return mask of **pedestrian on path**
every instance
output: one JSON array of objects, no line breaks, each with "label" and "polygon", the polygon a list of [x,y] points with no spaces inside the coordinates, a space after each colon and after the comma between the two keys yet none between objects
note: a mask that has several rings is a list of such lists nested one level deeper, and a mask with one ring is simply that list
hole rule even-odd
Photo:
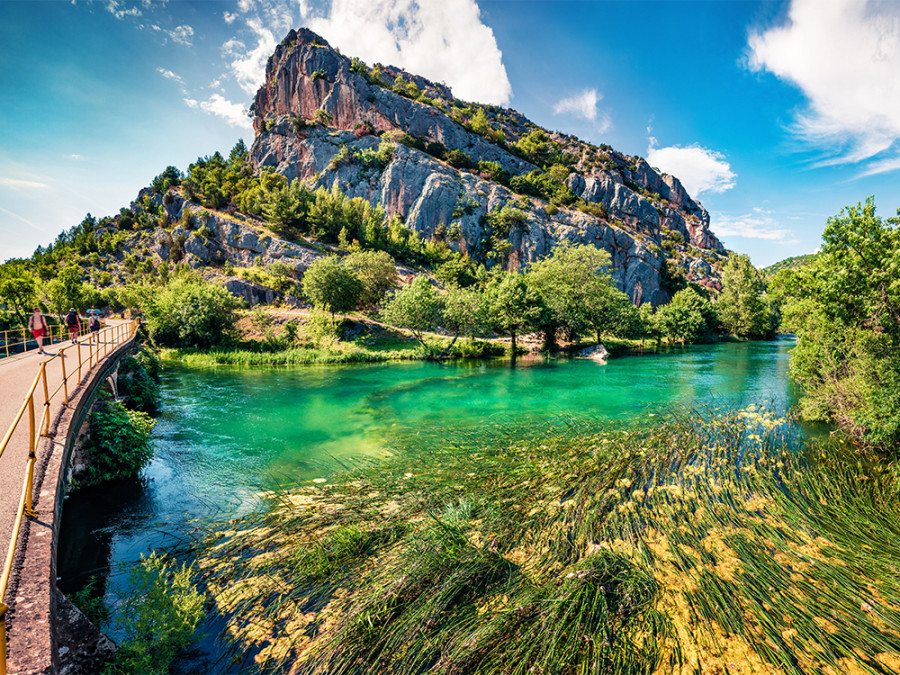
[{"label": "pedestrian on path", "polygon": [[43,345],[43,338],[49,331],[48,325],[39,308],[35,307],[28,323],[28,327],[36,341],[38,346],[38,354],[44,354]]},{"label": "pedestrian on path", "polygon": [[89,320],[88,320],[91,339],[89,340],[93,345],[96,339],[96,344],[99,348],[99,332],[101,327],[100,312],[99,310],[92,310],[89,313]]},{"label": "pedestrian on path", "polygon": [[69,312],[65,318],[65,320],[71,341],[74,344],[81,328],[81,324],[79,316],[74,308],[70,308]]}]

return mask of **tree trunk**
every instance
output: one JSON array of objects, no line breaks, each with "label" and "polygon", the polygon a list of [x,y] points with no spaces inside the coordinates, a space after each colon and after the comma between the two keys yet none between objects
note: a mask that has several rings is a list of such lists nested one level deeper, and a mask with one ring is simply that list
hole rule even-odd
[{"label": "tree trunk", "polygon": [[511,357],[514,362],[517,358],[516,345],[516,333],[515,329],[510,331],[511,341]]},{"label": "tree trunk", "polygon": [[444,358],[449,352],[452,348],[457,340],[459,336],[459,332],[456,332],[450,344],[441,351],[435,358],[435,360],[440,360]]}]

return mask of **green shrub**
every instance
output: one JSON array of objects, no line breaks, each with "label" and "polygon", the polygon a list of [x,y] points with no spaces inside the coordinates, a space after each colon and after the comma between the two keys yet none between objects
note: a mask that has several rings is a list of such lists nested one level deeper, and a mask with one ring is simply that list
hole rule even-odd
[{"label": "green shrub", "polygon": [[474,164],[470,156],[461,150],[455,149],[446,153],[445,160],[454,168],[467,170],[473,168]]},{"label": "green shrub", "polygon": [[239,301],[224,288],[196,279],[175,279],[153,297],[145,308],[150,335],[155,344],[176,347],[198,346],[205,347],[223,343],[231,337],[236,319],[235,311]]},{"label": "green shrub", "polygon": [[109,481],[135,477],[149,463],[153,453],[150,436],[155,421],[144,412],[128,410],[121,402],[107,399],[101,401],[99,408],[90,414],[90,430],[87,447],[87,452],[90,457],[86,477],[78,487],[84,487]]},{"label": "green shrub", "polygon": [[148,413],[152,413],[157,410],[160,398],[160,366],[158,357],[155,352],[146,346],[141,346],[135,354],[125,357],[119,366],[118,381],[118,392],[126,406],[132,409]]},{"label": "green shrub", "polygon": [[112,663],[107,666],[104,675],[164,675],[169,672],[169,666],[178,653],[193,641],[197,627],[204,615],[204,597],[192,584],[193,568],[183,565],[179,568],[167,558],[154,552],[147,557],[142,556],[140,563],[131,569],[128,580],[130,591],[118,611],[117,624],[125,634]]}]

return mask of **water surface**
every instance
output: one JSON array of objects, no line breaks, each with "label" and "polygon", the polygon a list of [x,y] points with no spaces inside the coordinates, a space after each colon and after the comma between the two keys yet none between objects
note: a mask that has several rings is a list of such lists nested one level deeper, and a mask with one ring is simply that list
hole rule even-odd
[{"label": "water surface", "polygon": [[162,411],[154,431],[155,457],[140,480],[76,493],[65,503],[58,559],[61,589],[66,593],[80,588],[92,573],[103,579],[156,547],[174,547],[190,536],[197,519],[222,519],[254,506],[258,492],[278,484],[325,479],[361,461],[376,461],[418,432],[427,444],[461,429],[475,430],[499,423],[532,429],[562,416],[593,425],[703,406],[729,408],[758,403],[791,404],[794,393],[786,372],[791,340],[695,346],[659,354],[612,359],[606,366],[584,359],[553,359],[510,366],[509,361],[438,363],[423,362],[283,368],[188,368],[168,364],[164,370]]}]

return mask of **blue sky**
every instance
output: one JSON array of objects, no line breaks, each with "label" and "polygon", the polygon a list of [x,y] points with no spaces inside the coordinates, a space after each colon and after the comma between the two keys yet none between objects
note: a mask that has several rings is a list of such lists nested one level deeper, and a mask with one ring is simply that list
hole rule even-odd
[{"label": "blue sky", "polygon": [[682,1],[446,0],[32,0],[0,2],[0,130],[0,260],[27,255],[90,212],[96,216],[114,214],[169,163],[184,169],[199,156],[228,151],[240,136],[250,144],[253,134],[246,114],[269,54],[289,28],[308,24],[346,54],[397,65],[446,83],[462,98],[509,105],[542,125],[648,158],[651,164],[678,176],[712,214],[712,228],[730,249],[749,254],[757,266],[817,249],[826,218],[874,193],[881,216],[895,215],[900,199],[900,3],[889,0]]}]

